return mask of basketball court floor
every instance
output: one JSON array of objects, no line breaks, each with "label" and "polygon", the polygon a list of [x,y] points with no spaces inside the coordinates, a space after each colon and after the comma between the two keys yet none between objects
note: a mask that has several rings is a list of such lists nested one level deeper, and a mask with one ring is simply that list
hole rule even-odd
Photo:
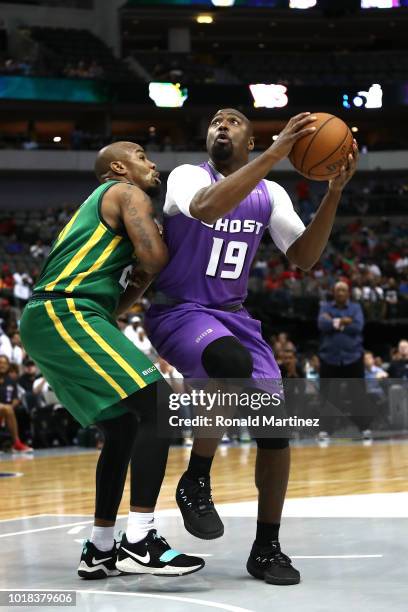
[{"label": "basketball court floor", "polygon": [[[206,568],[187,577],[120,576],[102,581],[83,581],[75,575],[82,542],[89,535],[92,522],[94,468],[98,452],[75,449],[39,451],[32,458],[0,455],[1,496],[0,513],[0,599],[4,602],[4,590],[67,590],[76,592],[76,611],[116,612],[123,609],[150,612],[161,608],[164,612],[217,610],[262,612],[282,606],[286,612],[301,610],[307,612],[357,610],[406,612],[408,597],[407,565],[408,527],[408,442],[403,440],[377,442],[366,448],[359,442],[338,442],[324,449],[311,444],[293,444],[291,479],[281,530],[281,543],[302,574],[302,582],[295,586],[282,587],[267,585],[250,577],[244,567],[253,539],[256,517],[255,489],[253,483],[254,448],[250,446],[221,447],[214,463],[213,483],[214,497],[225,524],[225,537],[212,541],[197,540],[185,531],[173,498],[176,483],[188,459],[189,449],[172,448],[157,515],[157,527],[174,548],[206,558]],[[118,530],[125,528],[128,498],[127,488],[120,510]],[[14,606],[10,610],[24,610],[28,607]],[[52,605],[48,610],[61,609]]]}]

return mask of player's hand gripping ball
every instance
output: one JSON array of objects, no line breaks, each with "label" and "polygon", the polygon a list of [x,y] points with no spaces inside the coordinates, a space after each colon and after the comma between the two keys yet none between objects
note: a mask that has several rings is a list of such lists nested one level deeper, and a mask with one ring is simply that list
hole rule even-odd
[{"label": "player's hand gripping ball", "polygon": [[297,171],[309,179],[320,181],[325,181],[335,178],[340,174],[342,167],[347,167],[350,154],[354,153],[353,143],[355,142],[349,128],[339,117],[326,113],[313,113],[312,116],[317,118],[310,125],[316,127],[314,132],[300,138],[295,142],[289,155],[289,159]]}]

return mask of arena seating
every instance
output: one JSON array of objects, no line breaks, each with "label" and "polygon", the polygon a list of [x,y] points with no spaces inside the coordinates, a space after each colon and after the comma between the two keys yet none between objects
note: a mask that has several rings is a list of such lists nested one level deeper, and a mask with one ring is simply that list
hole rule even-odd
[{"label": "arena seating", "polygon": [[[36,68],[36,72],[43,70],[47,72],[49,76],[55,75],[62,76],[75,76],[75,71],[79,72],[78,76],[85,78],[103,78],[113,81],[123,81],[129,78],[129,72],[125,63],[115,58],[112,52],[103,41],[87,30],[64,28],[37,27],[30,28],[30,35],[32,39],[41,45],[42,51],[40,65]],[[132,74],[133,79],[137,78]]]}]

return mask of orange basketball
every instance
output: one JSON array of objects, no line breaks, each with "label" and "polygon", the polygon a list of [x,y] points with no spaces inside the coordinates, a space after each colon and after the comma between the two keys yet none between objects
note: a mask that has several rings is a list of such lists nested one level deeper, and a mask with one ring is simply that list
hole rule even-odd
[{"label": "orange basketball", "polygon": [[339,117],[326,113],[312,113],[317,118],[315,122],[311,123],[310,127],[314,126],[317,128],[315,132],[298,140],[293,147],[289,157],[290,161],[298,172],[310,179],[319,181],[330,180],[338,175],[342,166],[346,163],[348,155],[352,151],[353,137],[349,128]]}]

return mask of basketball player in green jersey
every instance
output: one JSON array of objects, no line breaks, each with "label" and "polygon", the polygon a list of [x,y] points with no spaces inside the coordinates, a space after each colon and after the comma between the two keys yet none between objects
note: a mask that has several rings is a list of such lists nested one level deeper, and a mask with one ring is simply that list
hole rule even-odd
[{"label": "basketball player in green jersey", "polygon": [[[53,246],[21,320],[21,337],[26,350],[34,360],[62,403],[83,426],[96,424],[104,435],[104,445],[97,464],[95,521],[91,537],[84,546],[78,572],[85,579],[103,578],[124,572],[175,575],[188,574],[204,567],[203,559],[182,554],[172,549],[154,528],[154,510],[164,475],[170,441],[156,437],[156,414],[161,402],[167,407],[169,388],[155,366],[121,333],[116,324],[116,316],[127,309],[138,296],[139,288],[128,284],[135,261],[149,276],[158,272],[167,264],[168,253],[152,215],[152,204],[146,192],[159,184],[159,175],[154,164],[147,159],[141,146],[128,142],[117,142],[101,150],[96,160],[95,171],[101,185],[87,198],[61,232]],[[124,487],[129,461],[131,465],[131,490],[128,523],[118,551],[114,539],[114,526]]]}]

